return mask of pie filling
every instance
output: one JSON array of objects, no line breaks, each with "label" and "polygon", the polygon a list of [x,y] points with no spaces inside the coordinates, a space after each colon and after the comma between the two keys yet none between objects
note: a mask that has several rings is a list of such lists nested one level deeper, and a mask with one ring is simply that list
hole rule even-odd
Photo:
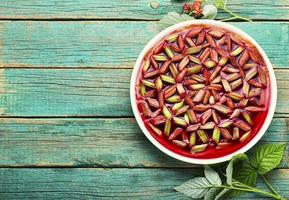
[{"label": "pie filling", "polygon": [[146,53],[139,71],[136,87],[136,97],[139,111],[146,127],[155,139],[167,148],[174,152],[188,157],[205,158],[216,158],[232,153],[246,144],[256,135],[264,122],[267,115],[270,98],[270,84],[267,67],[262,56],[252,44],[235,33],[215,27],[202,25],[193,25],[177,31],[166,37],[153,48]]}]

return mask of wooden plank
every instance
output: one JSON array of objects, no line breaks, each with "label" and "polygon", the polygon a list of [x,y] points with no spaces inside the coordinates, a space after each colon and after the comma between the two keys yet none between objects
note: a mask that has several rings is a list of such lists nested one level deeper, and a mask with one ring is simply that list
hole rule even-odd
[{"label": "wooden plank", "polygon": [[[112,68],[132,68],[137,57],[147,42],[160,31],[160,27],[157,22],[131,21],[53,21],[0,21],[0,67],[41,67],[62,68],[67,67],[71,68],[75,67]],[[232,23],[247,32],[255,38],[266,51],[273,64],[280,68],[289,67],[289,56],[287,53],[289,50],[289,38],[288,23],[283,23],[270,22],[266,23]]]},{"label": "wooden plank", "polygon": [[[171,11],[181,12],[182,2],[178,1],[162,0],[155,1],[141,0],[130,1],[124,0],[112,1],[108,2],[104,0],[92,1],[94,0],[82,0],[66,1],[52,0],[48,1],[42,0],[35,1],[31,0],[20,1],[2,0],[0,8],[0,19],[57,19],[61,18],[68,19],[135,19],[156,20],[161,18],[162,16]],[[288,2],[285,0],[277,0],[273,1],[269,0],[258,1],[244,0],[241,2],[237,0],[232,0],[228,2],[228,7],[239,14],[255,19],[282,20],[289,20],[289,15]],[[152,9],[150,2],[158,2],[160,6],[156,9]],[[223,18],[225,14],[221,13],[218,17]]]},{"label": "wooden plank", "polygon": [[[92,169],[81,168],[67,169],[10,169],[2,168],[0,171],[0,195],[1,199],[81,199],[173,199],[188,199],[181,194],[173,190],[174,187],[179,185],[193,177],[202,176],[201,170],[183,169],[120,169],[98,169],[100,168]],[[285,199],[289,198],[288,186],[289,170],[284,168],[283,170],[274,170],[270,175],[272,183],[276,189]],[[264,199],[264,197],[251,193],[247,193],[235,199]],[[266,189],[266,187],[261,180],[257,180],[257,188]]]},{"label": "wooden plank", "polygon": [[79,116],[83,115],[92,116],[121,116],[132,115],[129,98],[129,79],[131,70],[117,69],[106,70],[102,69],[92,70],[38,70],[9,69],[5,70],[0,70],[0,80],[3,86],[0,97],[0,104],[3,103],[0,107],[1,115],[13,115],[15,108],[20,115],[27,116]]},{"label": "wooden plank", "polygon": [[[87,69],[83,70],[65,69],[0,69],[0,116],[92,116],[108,116],[112,117],[123,116],[133,116],[131,109],[129,97],[129,86],[131,69]],[[275,111],[279,114],[289,114],[289,79],[288,81],[289,70],[278,69],[275,70],[278,82],[278,105]]]},{"label": "wooden plank", "polygon": [[[111,119],[107,118],[103,119],[97,119],[0,119],[0,167],[67,167],[166,167],[164,168],[192,167],[193,165],[181,162],[167,156],[161,152],[149,142],[139,129],[134,119],[128,118]],[[272,123],[268,131],[262,139],[262,143],[286,143],[289,139],[289,118],[275,118]],[[287,146],[286,153],[280,168],[289,168],[289,146]]]}]

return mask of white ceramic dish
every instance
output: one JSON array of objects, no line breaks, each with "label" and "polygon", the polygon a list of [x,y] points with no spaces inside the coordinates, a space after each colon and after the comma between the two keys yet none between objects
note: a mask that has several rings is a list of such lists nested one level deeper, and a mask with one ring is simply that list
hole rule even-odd
[{"label": "white ceramic dish", "polygon": [[[130,90],[130,95],[131,103],[134,115],[138,124],[142,131],[149,140],[159,149],[166,154],[172,157],[185,162],[196,164],[211,164],[223,162],[231,159],[235,155],[239,153],[243,153],[247,151],[257,143],[265,133],[269,126],[273,117],[276,105],[277,97],[277,87],[276,80],[272,65],[269,60],[267,56],[263,50],[255,40],[247,34],[238,28],[227,23],[211,20],[193,20],[179,23],[168,28],[156,35],[144,48],[140,54],[137,60],[131,77]],[[176,30],[181,29],[193,24],[203,24],[209,26],[213,26],[221,28],[237,34],[246,39],[250,42],[255,46],[263,57],[266,64],[269,72],[270,82],[270,86],[271,98],[269,104],[269,108],[267,116],[262,126],[259,131],[254,138],[249,141],[246,145],[234,152],[225,156],[216,158],[204,159],[186,157],[176,153],[168,149],[162,145],[156,140],[152,136],[145,126],[137,107],[135,87],[139,70],[142,60],[146,53],[160,41],[165,37]]]}]

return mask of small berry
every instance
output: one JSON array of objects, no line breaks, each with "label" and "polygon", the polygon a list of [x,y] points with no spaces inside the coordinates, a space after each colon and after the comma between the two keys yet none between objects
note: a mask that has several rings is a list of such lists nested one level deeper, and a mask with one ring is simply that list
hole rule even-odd
[{"label": "small berry", "polygon": [[203,11],[202,8],[202,0],[195,0],[194,3],[190,4],[188,3],[184,3],[183,6],[183,12],[186,14],[192,15],[196,18],[201,18],[203,16],[202,11]]},{"label": "small berry", "polygon": [[183,12],[187,14],[191,12],[192,11],[191,6],[189,3],[184,3],[183,6]]}]

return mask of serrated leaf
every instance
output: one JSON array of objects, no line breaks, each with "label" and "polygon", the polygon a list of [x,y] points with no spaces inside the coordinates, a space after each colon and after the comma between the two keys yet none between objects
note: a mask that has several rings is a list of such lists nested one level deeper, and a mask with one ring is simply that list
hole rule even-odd
[{"label": "serrated leaf", "polygon": [[211,184],[220,186],[222,183],[219,175],[214,169],[207,165],[205,165],[204,170],[205,177],[207,178],[207,179]]},{"label": "serrated leaf", "polygon": [[160,21],[160,23],[162,27],[162,28],[166,28],[180,22],[191,20],[195,19],[194,18],[186,14],[181,14],[174,12],[169,12],[168,14],[163,17]]},{"label": "serrated leaf", "polygon": [[229,191],[230,191],[230,190],[226,188],[222,190],[214,199],[214,200],[218,200],[219,199]]},{"label": "serrated leaf", "polygon": [[[252,167],[248,161],[246,161],[241,164],[237,164],[239,165],[235,167],[235,171],[233,175],[234,179],[240,182],[253,187],[256,184],[257,174],[256,170]],[[237,190],[233,190],[230,192],[230,196],[239,196],[242,192]]]},{"label": "serrated leaf", "polygon": [[212,188],[210,189],[206,192],[206,193],[204,197],[204,200],[214,200],[215,196],[221,191],[220,188]]},{"label": "serrated leaf", "polygon": [[234,177],[237,180],[241,182],[250,186],[255,186],[257,177],[257,173],[253,167],[248,163],[244,163],[246,164],[243,164],[241,170],[240,168]]},{"label": "serrated leaf", "polygon": [[194,199],[196,199],[204,197],[205,193],[212,187],[212,184],[204,177],[197,177],[185,182],[182,185],[175,187],[175,190],[185,195]]},{"label": "serrated leaf", "polygon": [[232,183],[233,172],[234,164],[236,164],[236,162],[248,160],[248,157],[244,154],[238,154],[234,156],[229,163],[226,169],[227,183],[227,184],[231,185]]},{"label": "serrated leaf", "polygon": [[251,163],[254,168],[256,169],[259,174],[264,174],[268,172],[277,167],[280,163],[282,159],[286,146],[286,144],[263,144],[265,145],[258,146],[253,153],[253,155],[251,159]]}]

